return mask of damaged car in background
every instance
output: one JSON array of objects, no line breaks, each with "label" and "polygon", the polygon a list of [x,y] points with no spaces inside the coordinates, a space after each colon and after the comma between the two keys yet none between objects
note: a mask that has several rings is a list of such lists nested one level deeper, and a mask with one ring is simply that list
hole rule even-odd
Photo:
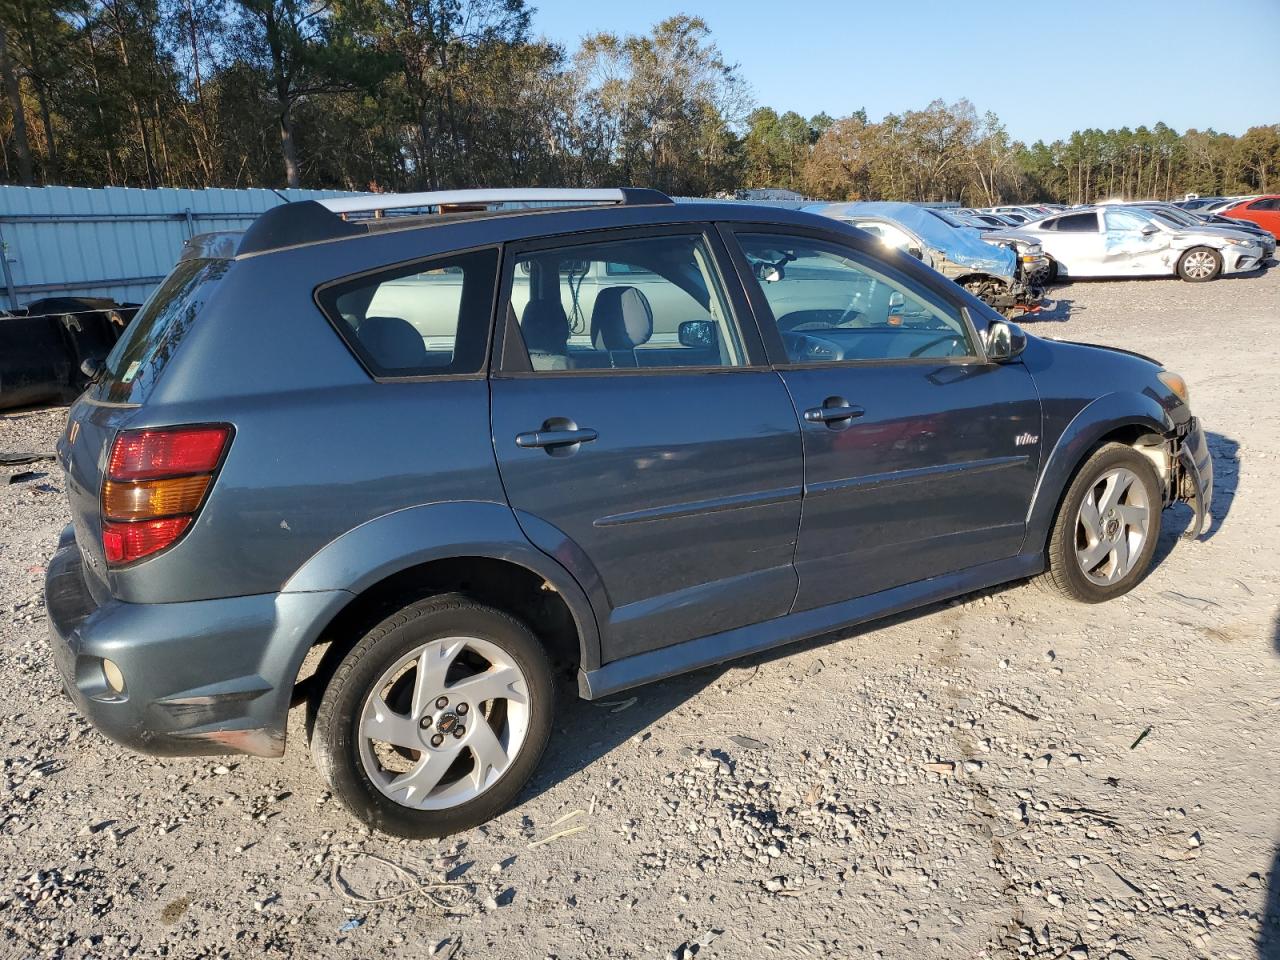
[{"label": "damaged car in background", "polygon": [[1213,229],[1226,229],[1235,234],[1244,234],[1255,238],[1262,245],[1264,262],[1276,253],[1276,238],[1265,229],[1256,224],[1219,215],[1192,212],[1170,203],[1140,201],[1123,204],[1150,211],[1163,221],[1179,227],[1207,227]]},{"label": "damaged car in background", "polygon": [[946,212],[902,202],[849,202],[810,205],[804,209],[853,225],[879,238],[887,246],[904,251],[960,285],[992,308],[1012,319],[1038,309],[1049,265],[1036,239],[1011,230],[983,233],[947,216]]},{"label": "damaged car in background", "polygon": [[83,391],[97,366],[112,348],[138,309],[138,304],[121,304],[109,299],[90,297],[52,297],[33,301],[25,306],[0,312],[0,411],[47,403],[70,402]]},{"label": "damaged car in background", "polygon": [[1019,228],[1021,233],[1037,238],[1051,261],[1050,279],[1139,276],[1177,276],[1189,282],[1206,282],[1223,275],[1252,271],[1263,266],[1264,252],[1260,241],[1240,231],[1205,226],[1177,226],[1142,208],[1114,205],[1058,214]]}]

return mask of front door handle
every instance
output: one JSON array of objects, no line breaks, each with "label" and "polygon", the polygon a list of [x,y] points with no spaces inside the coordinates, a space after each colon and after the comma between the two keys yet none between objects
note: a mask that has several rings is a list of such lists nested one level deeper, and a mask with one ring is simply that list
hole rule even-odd
[{"label": "front door handle", "polygon": [[594,441],[599,437],[597,431],[587,428],[566,430],[543,430],[520,433],[516,437],[517,445],[526,448],[544,448],[562,446]]},{"label": "front door handle", "polygon": [[598,431],[588,428],[580,428],[572,419],[557,417],[546,419],[538,430],[519,433],[515,438],[516,445],[523,448],[543,448],[551,456],[565,456],[577,451],[581,444],[595,441],[598,437]]},{"label": "front door handle", "polygon": [[833,396],[826,399],[821,407],[810,408],[804,411],[804,419],[809,422],[816,423],[823,423],[828,425],[839,424],[863,416],[865,412],[864,408],[850,404],[844,397]]}]

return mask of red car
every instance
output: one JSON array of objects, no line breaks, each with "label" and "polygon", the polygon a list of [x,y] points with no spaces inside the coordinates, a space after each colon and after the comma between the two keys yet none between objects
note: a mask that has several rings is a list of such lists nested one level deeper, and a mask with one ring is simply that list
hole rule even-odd
[{"label": "red car", "polygon": [[1280,195],[1267,195],[1242,202],[1219,212],[1222,216],[1254,222],[1280,239]]}]

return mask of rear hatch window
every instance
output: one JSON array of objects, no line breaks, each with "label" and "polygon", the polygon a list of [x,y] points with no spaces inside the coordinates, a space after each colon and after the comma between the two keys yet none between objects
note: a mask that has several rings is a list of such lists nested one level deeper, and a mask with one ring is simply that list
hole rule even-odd
[{"label": "rear hatch window", "polygon": [[230,267],[232,261],[223,259],[189,259],[180,261],[148,299],[105,360],[103,373],[96,391],[97,399],[115,402],[138,403],[146,398],[217,283]]}]

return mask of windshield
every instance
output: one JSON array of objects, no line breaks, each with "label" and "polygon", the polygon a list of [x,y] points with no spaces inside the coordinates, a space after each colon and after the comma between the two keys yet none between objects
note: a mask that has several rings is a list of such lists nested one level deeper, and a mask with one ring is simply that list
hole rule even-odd
[{"label": "windshield", "polygon": [[932,208],[924,208],[927,212],[932,214],[944,222],[953,227],[963,227],[967,225],[962,221],[940,209]]},{"label": "windshield", "polygon": [[1183,220],[1170,212],[1162,209],[1151,211],[1157,219],[1176,226],[1188,225],[1188,221]]}]

